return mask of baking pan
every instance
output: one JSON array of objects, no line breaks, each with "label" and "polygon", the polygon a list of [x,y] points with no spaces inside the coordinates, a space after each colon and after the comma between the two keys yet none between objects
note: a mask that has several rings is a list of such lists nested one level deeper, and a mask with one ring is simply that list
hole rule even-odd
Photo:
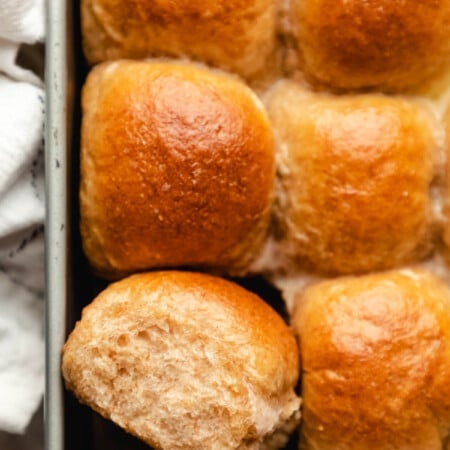
[{"label": "baking pan", "polygon": [[68,197],[69,193],[68,180],[68,161],[72,148],[71,140],[73,128],[72,124],[73,84],[68,78],[73,61],[73,56],[69,48],[70,43],[68,39],[71,31],[65,29],[69,21],[66,17],[71,14],[65,1],[47,0],[47,30],[45,75],[46,83],[46,143],[45,154],[46,176],[46,287],[46,381],[44,403],[45,425],[45,449],[50,450],[64,450],[63,415],[63,389],[60,374],[60,349],[65,337],[65,319],[69,293],[68,283],[70,271],[66,249],[68,250]]},{"label": "baking pan", "polygon": [[[61,349],[68,334],[81,314],[81,310],[106,284],[91,276],[82,254],[78,228],[78,183],[79,165],[80,89],[87,70],[81,55],[79,29],[79,1],[48,0],[47,7],[46,77],[47,103],[46,128],[46,183],[47,205],[46,245],[47,291],[46,316],[46,381],[45,404],[45,450],[105,449],[122,448],[107,445],[107,439],[111,434],[106,428],[117,428],[77,402],[63,387],[60,368],[61,362]],[[130,449],[136,448],[127,444]]]},{"label": "baking pan", "polygon": [[[60,371],[61,349],[68,334],[80,316],[82,308],[92,300],[98,292],[106,286],[105,282],[90,275],[87,263],[82,253],[78,225],[79,134],[80,122],[80,90],[88,69],[83,59],[79,26],[79,1],[47,0],[46,84],[47,94],[46,138],[46,182],[47,204],[46,247],[47,287],[46,320],[46,371],[45,416],[45,450],[145,450],[149,447],[126,433],[85,406],[79,404],[72,395],[64,390]],[[235,280],[249,289],[259,294],[281,313],[286,313],[278,292],[259,278]],[[297,448],[296,435],[286,448],[292,450]]]},{"label": "baking pan", "polygon": [[100,447],[93,437],[93,424],[99,418],[87,408],[78,404],[72,396],[64,391],[60,370],[62,346],[68,333],[80,316],[82,307],[88,303],[105,284],[90,275],[82,255],[78,229],[78,205],[77,198],[79,163],[78,159],[80,114],[79,109],[80,89],[86,70],[81,54],[79,32],[79,1],[47,0],[46,82],[47,98],[46,131],[46,183],[47,205],[46,232],[46,273],[47,291],[46,314],[46,381],[45,404],[45,450],[95,449]]}]

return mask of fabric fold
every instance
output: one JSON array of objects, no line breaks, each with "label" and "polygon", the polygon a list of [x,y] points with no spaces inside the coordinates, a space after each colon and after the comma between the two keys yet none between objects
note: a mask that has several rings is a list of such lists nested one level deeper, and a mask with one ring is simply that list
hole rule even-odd
[{"label": "fabric fold", "polygon": [[45,31],[44,0],[0,0],[0,350],[2,357],[0,363],[0,431],[19,434],[24,433],[31,418],[40,405],[44,388],[45,371],[43,318],[44,302],[44,235],[43,231],[45,211],[43,133],[45,109],[45,97],[42,80],[33,72],[17,65],[18,53],[22,44],[31,44],[43,40]]}]

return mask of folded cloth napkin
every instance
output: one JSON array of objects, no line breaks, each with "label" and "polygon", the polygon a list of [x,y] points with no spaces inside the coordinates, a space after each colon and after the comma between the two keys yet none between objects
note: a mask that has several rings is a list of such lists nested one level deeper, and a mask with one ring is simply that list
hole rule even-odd
[{"label": "folded cloth napkin", "polygon": [[43,125],[44,121],[44,94],[42,81],[35,74],[15,64],[21,43],[33,44],[44,39],[44,0],[0,0],[0,355],[0,430],[12,433],[23,433],[40,403],[44,387],[44,341],[43,318],[44,276],[44,249],[43,228],[45,208],[44,203]]},{"label": "folded cloth napkin", "polygon": [[44,5],[44,0],[0,0],[0,37],[14,42],[23,43],[34,43],[43,39],[45,30]]}]

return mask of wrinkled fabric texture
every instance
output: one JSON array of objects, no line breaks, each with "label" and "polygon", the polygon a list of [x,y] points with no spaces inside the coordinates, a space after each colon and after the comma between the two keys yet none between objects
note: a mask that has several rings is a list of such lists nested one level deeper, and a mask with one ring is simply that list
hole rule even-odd
[{"label": "wrinkled fabric texture", "polygon": [[44,0],[0,0],[0,350],[2,357],[0,363],[0,430],[12,433],[23,433],[41,402],[44,386],[44,331],[43,327],[44,293],[44,239],[43,228],[45,212],[43,135],[45,104],[43,81],[33,72],[17,64],[17,57],[22,44],[32,44],[43,41],[45,28]]}]

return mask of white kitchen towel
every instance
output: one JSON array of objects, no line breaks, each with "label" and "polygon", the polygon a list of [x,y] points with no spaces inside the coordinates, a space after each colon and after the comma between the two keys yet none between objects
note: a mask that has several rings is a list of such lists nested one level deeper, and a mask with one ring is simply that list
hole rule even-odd
[{"label": "white kitchen towel", "polygon": [[40,403],[44,381],[43,363],[44,359],[44,349],[40,342],[43,331],[41,319],[43,303],[35,301],[34,294],[23,289],[22,285],[11,280],[9,276],[0,271],[0,350],[2,357],[0,361],[0,428],[17,434],[25,430],[30,418],[30,412],[34,412],[38,407]]},{"label": "white kitchen towel", "polygon": [[45,31],[44,0],[0,0],[0,37],[18,43],[34,43],[43,40]]},{"label": "white kitchen towel", "polygon": [[21,81],[31,83],[38,86],[43,86],[43,81],[31,71],[21,67],[16,64],[16,58],[21,44],[1,38],[0,39],[0,72],[12,79],[21,80]]},{"label": "white kitchen towel", "polygon": [[43,148],[44,98],[43,83],[36,75],[16,64],[16,59],[21,43],[31,44],[44,38],[44,0],[0,0],[0,353],[0,430],[12,433],[23,433],[33,414],[39,406],[44,387],[44,341],[43,318],[44,276],[44,250],[43,227],[45,213]]}]

